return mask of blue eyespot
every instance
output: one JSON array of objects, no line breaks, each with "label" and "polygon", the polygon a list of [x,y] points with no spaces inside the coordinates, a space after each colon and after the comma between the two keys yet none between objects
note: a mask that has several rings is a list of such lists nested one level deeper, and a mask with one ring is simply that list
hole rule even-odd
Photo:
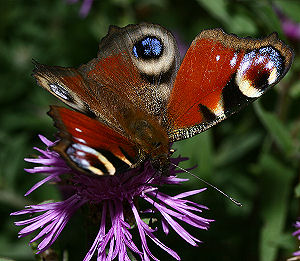
[{"label": "blue eyespot", "polygon": [[155,59],[159,58],[162,54],[163,50],[163,46],[161,40],[160,40],[156,37],[150,36],[148,36],[144,38],[136,43],[133,47],[133,54],[136,58],[140,58],[148,60],[149,59]]},{"label": "blue eyespot", "polygon": [[266,57],[269,61],[266,65],[267,68],[271,69],[272,65],[274,67],[280,72],[283,70],[282,66],[284,62],[279,52],[275,49],[273,47],[267,46],[268,47],[263,47],[259,49],[259,53],[261,57]]}]

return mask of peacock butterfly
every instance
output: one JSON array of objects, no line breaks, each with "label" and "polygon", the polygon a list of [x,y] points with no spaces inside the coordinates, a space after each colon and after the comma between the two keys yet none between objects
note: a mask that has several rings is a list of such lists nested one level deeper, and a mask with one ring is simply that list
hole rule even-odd
[{"label": "peacock butterfly", "polygon": [[191,137],[202,132],[223,120],[260,96],[277,83],[289,71],[293,58],[293,51],[279,39],[276,32],[263,39],[240,38],[232,34],[227,34],[221,29],[204,30],[195,38],[181,63],[177,44],[171,33],[159,25],[145,23],[137,25],[129,25],[123,28],[111,26],[107,35],[101,40],[97,57],[76,69],[43,65],[35,62],[34,76],[39,84],[74,110],[52,105],[49,113],[58,129],[59,142],[52,147],[68,162],[71,167],[84,173],[102,176],[112,175],[141,165],[146,159],[150,159],[154,167],[164,175],[168,175],[170,151],[170,143]]}]

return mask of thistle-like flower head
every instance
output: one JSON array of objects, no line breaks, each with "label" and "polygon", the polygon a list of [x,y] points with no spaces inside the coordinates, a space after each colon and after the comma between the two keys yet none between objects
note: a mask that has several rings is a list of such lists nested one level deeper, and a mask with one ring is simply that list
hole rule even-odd
[{"label": "thistle-like flower head", "polygon": [[[69,167],[58,153],[49,149],[54,143],[40,135],[40,138],[47,147],[46,151],[35,147],[41,154],[38,158],[32,159],[28,158],[24,160],[41,165],[25,171],[31,173],[42,173],[47,176],[31,188],[25,195],[28,195],[46,182],[61,182],[63,173],[69,187],[69,196],[63,201],[28,206],[23,210],[12,213],[11,215],[17,215],[30,214],[30,218],[22,221],[14,222],[18,226],[25,226],[19,233],[19,237],[24,237],[34,232],[38,233],[30,242],[39,241],[37,253],[41,253],[50,247],[58,237],[74,212],[85,204],[94,205],[100,214],[98,233],[91,247],[84,258],[85,261],[90,260],[95,254],[98,260],[112,260],[117,257],[121,260],[130,260],[128,253],[130,251],[144,260],[158,260],[149,249],[146,239],[154,241],[160,247],[176,259],[180,260],[178,254],[160,241],[155,235],[158,228],[153,229],[142,219],[144,215],[151,213],[160,216],[161,226],[164,232],[168,234],[170,226],[182,239],[195,247],[200,241],[189,233],[180,223],[186,223],[194,227],[207,230],[213,220],[200,217],[199,213],[208,208],[186,199],[189,196],[199,193],[206,189],[193,190],[173,196],[160,192],[158,186],[180,184],[187,180],[178,178],[175,174],[179,173],[174,166],[170,168],[170,176],[159,176],[149,161],[145,162],[142,167],[134,169],[108,177],[96,177],[83,174]],[[136,227],[138,231],[140,240],[134,241],[131,232]],[[142,211],[139,207],[138,201],[143,201],[148,204],[149,208]],[[178,164],[183,158],[170,159],[174,164]],[[134,225],[127,220],[134,220]]]}]

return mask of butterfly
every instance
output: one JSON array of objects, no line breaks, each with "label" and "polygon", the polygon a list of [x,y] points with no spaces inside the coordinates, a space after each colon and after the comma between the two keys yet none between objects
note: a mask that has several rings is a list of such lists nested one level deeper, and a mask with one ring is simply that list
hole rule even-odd
[{"label": "butterfly", "polygon": [[45,65],[35,62],[34,76],[37,83],[73,109],[53,105],[48,113],[53,119],[58,131],[59,141],[51,148],[61,155],[72,168],[84,173],[101,176],[113,175],[142,165],[146,160],[150,160],[155,169],[167,176],[170,164],[170,143],[189,138],[204,131],[225,119],[259,97],[271,87],[278,83],[290,68],[293,58],[293,51],[278,38],[276,32],[263,39],[241,38],[232,34],[227,34],[221,29],[204,30],[194,39],[181,63],[177,43],[172,34],[160,25],[145,23],[122,27],[110,26],[108,34],[101,40],[97,57],[77,68],[69,68]]}]

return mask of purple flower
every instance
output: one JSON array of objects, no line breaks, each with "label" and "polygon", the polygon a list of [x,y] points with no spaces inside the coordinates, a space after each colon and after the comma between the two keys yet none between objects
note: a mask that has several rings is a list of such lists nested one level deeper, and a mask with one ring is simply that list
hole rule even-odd
[{"label": "purple flower", "polygon": [[[300,221],[296,221],[296,223],[294,225],[297,230],[292,234],[294,236],[298,238],[299,241],[300,239]],[[300,257],[300,250],[299,250],[295,252],[294,251],[293,255],[298,257],[299,255]],[[290,259],[288,260],[296,260],[292,258]]]},{"label": "purple flower", "polygon": [[[79,13],[80,17],[85,18],[89,13],[92,6],[94,0],[83,0],[83,2],[80,9]],[[73,4],[79,1],[77,0],[67,0],[68,3]]]},{"label": "purple flower", "polygon": [[[42,154],[36,159],[24,159],[29,162],[37,163],[43,165],[25,170],[30,173],[42,173],[47,176],[35,185],[25,194],[26,196],[48,181],[60,183],[61,175],[69,173],[69,197],[63,201],[46,203],[28,206],[23,210],[12,213],[11,215],[17,215],[30,214],[30,218],[23,221],[14,222],[18,226],[25,226],[19,233],[19,237],[23,237],[37,231],[37,235],[29,242],[40,241],[37,248],[39,254],[44,251],[53,244],[75,211],[85,204],[96,205],[101,216],[99,231],[90,249],[83,260],[89,261],[95,254],[99,260],[111,260],[118,257],[119,260],[129,260],[128,249],[139,255],[141,260],[158,260],[152,253],[148,247],[147,240],[151,240],[176,259],[180,260],[178,254],[160,241],[155,235],[158,228],[153,229],[141,219],[143,215],[155,213],[161,215],[161,225],[164,232],[168,234],[170,226],[182,239],[195,247],[200,241],[189,233],[180,223],[185,223],[197,228],[207,230],[212,220],[201,217],[197,215],[208,208],[186,199],[189,196],[197,194],[206,189],[200,189],[182,193],[175,196],[170,196],[159,191],[157,186],[166,184],[177,185],[188,180],[179,178],[175,175],[180,172],[171,166],[170,177],[154,175],[155,171],[150,162],[146,162],[142,169],[137,168],[112,176],[100,178],[82,174],[70,168],[60,156],[59,154],[49,149],[54,143],[42,136],[38,136],[48,148],[44,150],[34,148]],[[140,236],[140,242],[134,242],[130,231],[135,228],[126,220],[134,220]],[[150,208],[143,211],[138,210],[137,204],[138,199],[143,200]],[[175,165],[186,159],[181,158],[170,159]]]},{"label": "purple flower", "polygon": [[279,8],[274,5],[275,6],[273,6],[276,13],[280,20],[282,29],[284,33],[288,38],[298,41],[300,41],[300,24],[295,22],[285,15]]}]

